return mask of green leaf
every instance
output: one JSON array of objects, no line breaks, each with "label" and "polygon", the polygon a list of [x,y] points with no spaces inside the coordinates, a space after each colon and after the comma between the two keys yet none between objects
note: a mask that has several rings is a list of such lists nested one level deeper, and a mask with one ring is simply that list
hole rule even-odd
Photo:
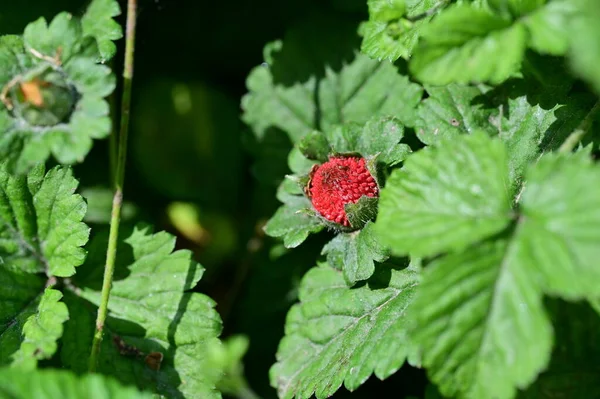
[{"label": "green leaf", "polygon": [[252,71],[247,80],[248,93],[242,100],[243,120],[250,125],[258,139],[262,138],[268,129],[277,128],[286,132],[294,143],[312,130],[319,130],[327,133],[336,125],[352,122],[363,123],[375,116],[395,116],[405,125],[412,125],[415,118],[415,108],[423,93],[419,85],[410,82],[406,76],[399,75],[397,70],[390,62],[379,63],[355,52],[354,24],[346,24],[338,18],[329,18],[324,20],[309,20],[287,33],[284,40],[269,44],[265,50],[265,63]]},{"label": "green leaf", "polygon": [[361,46],[361,51],[370,57],[379,60],[384,60],[394,61],[401,57],[405,59],[409,59],[416,44],[423,28],[432,18],[428,17],[414,22],[403,19],[391,22],[384,22],[375,20],[371,20],[363,24],[361,28],[363,39]]},{"label": "green leaf", "polygon": [[65,304],[60,301],[63,296],[61,292],[53,289],[46,289],[42,295],[37,308],[36,313],[28,317],[22,329],[22,341],[19,350],[13,354],[13,366],[31,370],[36,368],[37,360],[48,359],[57,351],[57,342],[61,337],[63,333],[63,323],[67,321],[69,317],[68,309]]},{"label": "green leaf", "polygon": [[427,368],[431,380],[437,384],[442,394],[449,397],[489,399],[509,399],[515,396],[517,389],[527,387],[546,366],[549,360],[553,337],[552,328],[543,308],[542,295],[531,273],[531,267],[528,262],[528,249],[518,239],[510,242],[500,240],[469,248],[463,252],[448,255],[435,261],[426,268],[416,297],[410,309],[410,315],[415,322],[411,337],[422,350],[423,367]]},{"label": "green leaf", "polygon": [[44,279],[38,275],[20,273],[20,272],[9,269],[5,264],[0,264],[0,271],[0,311],[0,366],[6,365],[11,363],[13,354],[19,350],[23,337],[23,329],[26,322],[31,316],[35,317],[36,311],[41,298],[45,283]]},{"label": "green leaf", "polygon": [[115,0],[93,0],[87,9],[81,20],[81,24],[84,36],[92,36],[97,42],[101,61],[105,62],[111,59],[116,53],[116,45],[112,42],[123,37],[123,33],[121,27],[113,18],[121,14],[119,3]]},{"label": "green leaf", "polygon": [[[59,55],[62,62],[68,62],[75,54],[81,50],[81,27],[78,20],[68,13],[62,12],[53,19],[49,25],[43,17],[27,25],[23,34],[23,39],[25,47],[28,51],[34,50],[44,55],[52,57]],[[44,62],[40,59],[35,59],[34,62]]]},{"label": "green leaf", "polygon": [[467,4],[452,6],[443,11],[421,30],[422,40],[416,48],[410,63],[410,69],[420,81],[436,85],[443,85],[453,82],[459,83],[482,82],[499,83],[505,80],[519,70],[526,46],[527,34],[524,26],[518,22],[513,24],[511,20],[491,13],[484,8],[477,8]]},{"label": "green leaf", "polygon": [[483,130],[491,134],[497,132],[497,128],[490,122],[490,118],[497,113],[495,109],[486,108],[484,104],[477,103],[477,99],[483,96],[488,90],[483,86],[471,86],[455,84],[451,84],[444,86],[425,86],[426,91],[429,96],[418,105],[418,119],[416,124],[417,136],[424,143],[430,145],[447,138],[454,138],[462,134],[469,134],[475,131]]},{"label": "green leaf", "polygon": [[[184,250],[172,252],[175,246],[175,238],[164,232],[149,234],[148,229],[136,229],[119,249],[114,283],[112,288],[108,314],[98,367],[99,372],[116,377],[121,382],[149,388],[164,396],[176,398],[217,398],[221,395],[214,389],[222,371],[216,368],[209,356],[210,348],[219,344],[218,337],[221,330],[221,320],[214,308],[215,302],[201,294],[187,291],[192,289],[201,277],[204,269],[192,260],[191,252]],[[89,274],[74,281],[78,286],[65,295],[65,300],[71,312],[71,319],[66,323],[61,356],[64,365],[78,372],[87,371],[87,360],[95,324],[94,320],[100,300],[100,282]],[[87,270],[100,270],[104,263],[103,257],[88,260]],[[147,357],[158,352],[164,356],[158,372]],[[132,350],[124,350],[125,345]]]},{"label": "green leaf", "polygon": [[45,174],[42,164],[25,176],[10,176],[3,164],[0,168],[0,303],[0,364],[13,364],[29,369],[34,368],[38,360],[50,358],[56,350],[56,341],[62,336],[62,324],[69,316],[64,304],[60,302],[61,293],[52,289],[44,289],[48,278],[73,276],[76,267],[83,263],[86,253],[81,247],[88,241],[89,228],[82,221],[87,206],[81,196],[74,194],[78,184],[69,168],[55,167]]},{"label": "green leaf", "polygon": [[569,27],[569,23],[576,11],[576,4],[571,0],[556,0],[550,2],[544,7],[539,8],[525,19],[525,23],[530,35],[529,42],[529,46],[539,53],[557,55],[564,55],[569,48],[569,44],[571,33]]},{"label": "green leaf", "polygon": [[596,260],[600,255],[600,249],[597,244],[600,239],[600,231],[596,228],[600,222],[600,186],[600,169],[582,154],[575,157],[550,154],[542,157],[538,163],[530,169],[527,175],[527,183],[520,202],[524,220],[523,225],[523,239],[532,250],[529,254],[531,267],[535,268],[543,282],[544,291],[549,294],[558,295],[568,299],[596,298],[600,296],[600,272]]},{"label": "green leaf", "polygon": [[349,233],[340,233],[324,246],[323,253],[327,255],[327,260],[329,264],[338,269],[343,271],[344,278],[347,284],[351,286],[355,284],[359,281],[366,280],[372,276],[375,270],[375,262],[383,262],[388,259],[388,250],[381,245],[373,231],[373,222],[367,222],[367,224],[360,230]]},{"label": "green leaf", "polygon": [[600,4],[595,0],[578,0],[576,3],[580,11],[572,18],[569,27],[570,51],[569,53],[573,68],[577,74],[589,82],[595,89],[597,93],[600,93],[600,70],[598,66],[600,62],[600,26],[597,21],[600,20]]},{"label": "green leaf", "polygon": [[265,226],[264,230],[269,236],[276,237],[282,237],[286,248],[294,248],[304,242],[310,233],[316,233],[322,230],[324,226],[318,218],[311,214],[312,205],[308,199],[303,196],[296,195],[288,198],[285,204],[280,207]]},{"label": "green leaf", "polygon": [[5,268],[27,272],[46,272],[49,276],[68,277],[75,273],[75,268],[83,263],[86,254],[82,247],[88,241],[89,229],[82,221],[86,211],[86,204],[80,195],[74,193],[78,185],[69,168],[56,167],[44,174],[44,167],[40,166],[33,170],[26,176],[12,176],[7,173],[5,164],[0,169],[0,254]]},{"label": "green leaf", "polygon": [[393,172],[381,193],[376,227],[379,237],[398,255],[430,256],[446,251],[462,249],[475,242],[502,230],[510,221],[511,198],[509,188],[507,154],[502,142],[488,137],[483,133],[478,133],[422,150],[409,157],[402,168]]},{"label": "green leaf", "polygon": [[419,37],[421,28],[432,18],[427,17],[414,22],[402,18],[404,14],[406,6],[404,0],[400,1],[378,0],[372,0],[368,2],[369,8],[369,21],[360,26],[360,31],[363,38],[361,46],[361,51],[371,57],[379,60],[386,59],[392,62],[401,57],[408,59]]},{"label": "green leaf", "polygon": [[326,134],[328,140],[334,152],[339,153],[359,153],[364,157],[376,157],[377,161],[387,164],[392,165],[396,164],[404,159],[411,151],[409,145],[399,143],[404,136],[404,126],[395,118],[379,118],[375,117],[362,125],[351,123],[336,127]]},{"label": "green leaf", "polygon": [[58,398],[65,399],[150,399],[154,397],[149,393],[141,392],[132,387],[124,387],[112,379],[96,374],[92,374],[79,377],[70,372],[56,370],[24,371],[8,369],[2,369],[0,373],[0,396],[4,398],[17,399],[54,399]]},{"label": "green leaf", "polygon": [[554,78],[562,83],[563,77],[539,70],[533,62],[553,62],[545,58],[531,58],[530,66],[536,69],[534,73],[546,83],[539,90],[531,79],[515,80],[492,89],[482,85],[472,86],[453,84],[441,87],[425,86],[429,97],[420,104],[418,110],[419,118],[416,125],[418,138],[426,144],[437,144],[440,140],[457,138],[460,134],[470,134],[481,129],[491,135],[496,135],[506,143],[510,173],[510,179],[513,190],[517,190],[521,183],[526,166],[537,159],[543,152],[556,149],[583,119],[595,100],[589,96],[567,96],[562,93],[564,86],[553,86]]},{"label": "green leaf", "polygon": [[488,4],[497,12],[511,15],[517,17],[530,13],[545,4],[548,0],[487,0]]},{"label": "green leaf", "polygon": [[398,370],[404,362],[410,347],[406,330],[405,309],[412,300],[418,280],[417,271],[412,267],[399,270],[383,266],[363,285],[352,289],[347,287],[341,272],[326,265],[311,269],[303,278],[300,289],[300,304],[295,305],[288,314],[286,325],[286,334],[280,344],[277,356],[277,362],[270,371],[271,384],[277,388],[281,398],[308,398],[315,394],[318,399],[329,397],[343,385],[350,390],[354,390],[367,380],[372,373],[382,380]]}]

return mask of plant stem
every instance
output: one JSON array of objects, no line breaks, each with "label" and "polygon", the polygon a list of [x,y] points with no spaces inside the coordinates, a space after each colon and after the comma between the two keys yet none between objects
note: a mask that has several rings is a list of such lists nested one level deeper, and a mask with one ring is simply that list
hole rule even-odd
[{"label": "plant stem", "polygon": [[137,0],[128,0],[126,28],[125,58],[123,76],[123,86],[120,121],[120,130],[118,144],[117,169],[114,181],[114,190],[108,246],[101,297],[96,323],[96,330],[94,334],[91,353],[89,361],[89,371],[93,372],[96,370],[107,312],[109,299],[113,276],[116,257],[119,227],[123,197],[123,190],[126,160],[128,131],[130,115],[130,107],[133,73]]},{"label": "plant stem", "polygon": [[597,101],[596,103],[586,116],[578,126],[567,138],[559,148],[558,152],[563,153],[567,153],[571,152],[589,131],[596,115],[596,114],[600,109],[600,101]]}]

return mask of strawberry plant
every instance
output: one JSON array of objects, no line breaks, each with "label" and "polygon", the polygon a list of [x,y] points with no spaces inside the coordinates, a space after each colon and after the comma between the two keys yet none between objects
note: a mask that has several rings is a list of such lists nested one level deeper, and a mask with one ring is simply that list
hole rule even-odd
[{"label": "strawberry plant", "polygon": [[[207,56],[199,68],[194,50],[158,57],[154,41],[135,0],[93,0],[77,13],[56,11],[0,38],[0,398],[250,398],[373,397],[485,399],[600,398],[600,168],[597,164],[600,122],[600,4],[594,0],[374,0],[301,2],[277,5],[282,29],[264,48],[260,65],[247,69],[244,46],[235,44],[243,75],[247,74],[238,125],[231,95],[193,79],[211,64]],[[199,25],[183,5],[176,13],[174,36],[184,23],[216,31],[204,51],[216,51],[219,69],[237,68],[223,61],[223,27],[211,25],[211,13]],[[148,78],[166,60],[190,81]],[[221,22],[234,31],[243,19],[225,6]],[[134,60],[141,73],[141,92],[134,84]],[[252,25],[261,45],[269,38]],[[266,13],[265,23],[280,23]],[[243,43],[244,33],[230,36]]]}]

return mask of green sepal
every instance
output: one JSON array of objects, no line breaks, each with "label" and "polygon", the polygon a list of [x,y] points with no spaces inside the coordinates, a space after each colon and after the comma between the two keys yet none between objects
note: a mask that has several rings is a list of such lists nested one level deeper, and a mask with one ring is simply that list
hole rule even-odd
[{"label": "green sepal", "polygon": [[370,221],[375,219],[377,212],[378,198],[366,196],[362,196],[356,203],[349,203],[344,205],[348,220],[354,229],[361,229]]}]

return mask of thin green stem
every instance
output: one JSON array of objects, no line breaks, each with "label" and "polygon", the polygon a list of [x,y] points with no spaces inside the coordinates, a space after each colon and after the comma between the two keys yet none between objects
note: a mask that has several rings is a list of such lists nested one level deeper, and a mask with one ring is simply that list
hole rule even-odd
[{"label": "thin green stem", "polygon": [[130,105],[132,85],[134,56],[137,0],[128,0],[126,30],[125,58],[123,76],[123,87],[121,109],[121,119],[118,146],[117,166],[114,183],[114,193],[111,216],[109,238],[101,297],[96,323],[96,330],[94,334],[91,353],[89,361],[89,371],[93,372],[96,370],[108,307],[109,298],[112,284],[117,248],[118,236],[123,198],[123,190],[126,160],[128,131],[130,115]]},{"label": "thin green stem", "polygon": [[559,148],[558,152],[565,153],[570,153],[579,143],[589,131],[593,123],[595,117],[597,113],[600,109],[600,101],[598,101],[578,126],[567,138]]}]

